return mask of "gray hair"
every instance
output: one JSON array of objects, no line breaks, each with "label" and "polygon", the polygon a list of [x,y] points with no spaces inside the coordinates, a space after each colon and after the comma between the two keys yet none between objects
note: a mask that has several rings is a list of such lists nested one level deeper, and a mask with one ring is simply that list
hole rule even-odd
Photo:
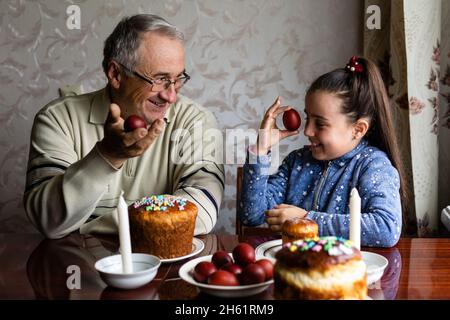
[{"label": "gray hair", "polygon": [[138,58],[137,51],[139,47],[142,33],[150,31],[158,32],[159,33],[170,38],[177,39],[184,43],[184,35],[179,29],[161,17],[156,15],[148,14],[140,14],[123,18],[108,37],[105,41],[103,52],[104,56],[102,64],[104,72],[107,73],[108,64],[112,59],[116,60],[128,68],[133,70],[138,62]]}]

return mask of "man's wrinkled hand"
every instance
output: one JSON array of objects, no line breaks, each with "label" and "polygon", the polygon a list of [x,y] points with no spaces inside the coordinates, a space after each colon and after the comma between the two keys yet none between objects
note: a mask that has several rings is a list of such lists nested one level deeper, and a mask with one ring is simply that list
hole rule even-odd
[{"label": "man's wrinkled hand", "polygon": [[142,128],[138,128],[130,132],[124,132],[124,120],[120,115],[120,107],[113,102],[110,107],[110,111],[104,125],[104,137],[98,144],[99,150],[106,159],[116,168],[120,168],[125,161],[129,158],[136,157],[142,155],[156,139],[157,139],[164,129],[164,121],[160,119],[154,121],[148,129]]}]

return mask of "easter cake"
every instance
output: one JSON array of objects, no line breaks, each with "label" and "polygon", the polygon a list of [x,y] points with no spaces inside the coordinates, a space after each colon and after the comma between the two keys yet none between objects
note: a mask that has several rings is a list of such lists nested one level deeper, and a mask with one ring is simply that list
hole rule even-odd
[{"label": "easter cake", "polygon": [[307,218],[292,218],[294,219],[289,219],[285,221],[282,225],[282,231],[281,229],[282,237],[282,244],[286,243],[304,239],[309,238],[313,238],[318,237],[318,224],[314,220]]},{"label": "easter cake", "polygon": [[162,259],[167,259],[174,258],[186,255],[192,252],[192,243],[194,234],[195,224],[198,209],[195,204],[181,197],[170,195],[151,195],[135,202],[129,206],[129,215],[130,233],[133,253],[145,253],[155,255]]},{"label": "easter cake", "polygon": [[284,244],[280,250],[275,254],[276,262],[274,268],[274,298],[279,299],[294,300],[298,299],[307,300],[345,300],[349,299],[360,300],[367,298],[366,265],[362,259],[361,252],[348,240],[338,237],[323,237],[313,239],[306,239]]}]

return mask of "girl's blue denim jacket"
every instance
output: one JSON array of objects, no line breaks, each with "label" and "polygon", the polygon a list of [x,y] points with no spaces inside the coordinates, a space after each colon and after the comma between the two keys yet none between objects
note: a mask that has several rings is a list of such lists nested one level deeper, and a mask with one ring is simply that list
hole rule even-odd
[{"label": "girl's blue denim jacket", "polygon": [[361,246],[392,247],[398,242],[402,228],[402,214],[399,190],[400,184],[398,172],[392,165],[386,154],[375,147],[368,145],[367,141],[363,139],[354,149],[339,158],[329,161],[320,161],[313,158],[309,148],[305,147],[292,152],[286,157],[276,173],[272,175],[268,175],[271,160],[269,155],[257,156],[249,151],[244,170],[241,198],[238,209],[239,218],[245,226],[256,226],[264,223],[265,211],[281,203],[293,205],[305,209],[308,213],[307,217],[313,219],[319,224],[319,236],[335,235],[349,239],[349,196],[352,188],[356,187],[361,198]]}]

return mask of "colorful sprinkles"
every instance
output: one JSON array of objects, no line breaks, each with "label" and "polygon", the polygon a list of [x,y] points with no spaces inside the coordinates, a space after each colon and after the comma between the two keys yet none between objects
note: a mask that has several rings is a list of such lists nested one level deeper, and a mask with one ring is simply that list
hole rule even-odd
[{"label": "colorful sprinkles", "polygon": [[178,206],[178,210],[183,211],[185,208],[187,201],[187,199],[181,197],[170,195],[150,195],[152,196],[145,197],[140,200],[134,202],[133,205],[134,208],[145,207],[145,211],[165,211],[169,209],[167,208]]},{"label": "colorful sprinkles", "polygon": [[307,251],[311,251],[318,252],[323,251],[327,252],[331,256],[336,256],[344,254],[348,254],[349,255],[353,253],[352,249],[353,245],[351,241],[347,239],[340,237],[330,236],[328,237],[324,237],[300,240],[289,243],[284,244],[283,247],[288,248],[292,252],[298,251],[298,250],[302,252]]}]

